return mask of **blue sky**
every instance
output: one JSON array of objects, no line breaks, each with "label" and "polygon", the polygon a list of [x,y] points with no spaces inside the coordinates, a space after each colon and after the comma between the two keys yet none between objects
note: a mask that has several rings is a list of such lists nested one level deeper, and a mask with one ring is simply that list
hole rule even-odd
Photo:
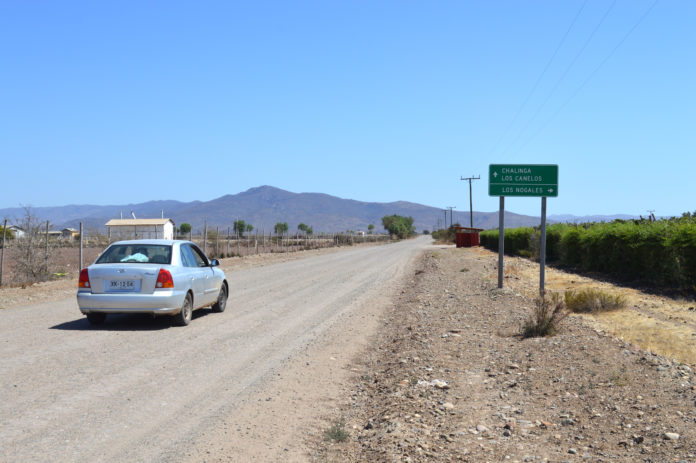
[{"label": "blue sky", "polygon": [[[266,184],[296,192],[318,192],[365,201],[410,201],[438,207],[454,206],[468,211],[468,184],[460,176],[482,175],[474,184],[474,210],[497,211],[498,198],[488,196],[487,175],[489,163],[559,164],[559,196],[548,200],[548,214],[640,214],[675,215],[696,210],[691,178],[696,167],[696,2],[687,0],[399,1],[42,2],[6,1],[0,3],[0,148],[2,189],[0,207],[138,203],[154,199],[207,200]],[[539,215],[539,199],[508,198],[507,210]]]}]

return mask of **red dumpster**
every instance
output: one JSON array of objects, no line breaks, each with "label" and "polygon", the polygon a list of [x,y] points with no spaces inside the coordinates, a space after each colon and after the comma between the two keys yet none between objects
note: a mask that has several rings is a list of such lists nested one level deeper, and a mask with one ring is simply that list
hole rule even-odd
[{"label": "red dumpster", "polygon": [[456,239],[456,248],[479,246],[479,233],[484,230],[482,229],[466,227],[455,227]]}]

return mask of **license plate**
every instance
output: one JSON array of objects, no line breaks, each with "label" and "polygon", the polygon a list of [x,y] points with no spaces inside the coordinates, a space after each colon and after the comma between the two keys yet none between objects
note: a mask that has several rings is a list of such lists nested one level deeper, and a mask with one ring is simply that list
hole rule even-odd
[{"label": "license plate", "polygon": [[110,280],[106,282],[107,289],[105,290],[109,291],[124,292],[135,291],[139,291],[139,280]]}]

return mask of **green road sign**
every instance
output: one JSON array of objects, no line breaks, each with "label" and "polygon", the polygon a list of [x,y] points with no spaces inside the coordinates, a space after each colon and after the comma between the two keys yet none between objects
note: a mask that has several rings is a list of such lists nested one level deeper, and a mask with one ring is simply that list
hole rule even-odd
[{"label": "green road sign", "polygon": [[515,196],[538,197],[558,197],[558,165],[505,165],[491,164],[489,167],[489,196]]}]

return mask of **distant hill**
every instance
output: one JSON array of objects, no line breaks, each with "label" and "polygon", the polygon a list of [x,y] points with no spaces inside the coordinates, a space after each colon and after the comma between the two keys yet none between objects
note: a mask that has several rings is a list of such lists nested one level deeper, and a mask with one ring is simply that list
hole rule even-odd
[{"label": "distant hill", "polygon": [[[290,230],[294,231],[301,222],[310,225],[317,232],[357,231],[366,230],[369,224],[375,224],[375,232],[383,232],[381,217],[394,214],[413,217],[417,231],[430,230],[440,221],[444,220],[443,209],[402,201],[386,203],[364,202],[317,193],[295,193],[269,186],[261,186],[233,195],[226,195],[210,201],[181,202],[172,200],[154,201],[136,204],[101,206],[91,205],[73,205],[57,207],[32,207],[33,214],[43,220],[49,220],[56,228],[75,227],[82,221],[87,230],[105,230],[104,224],[110,219],[120,217],[129,218],[132,212],[139,218],[155,218],[163,216],[173,219],[177,225],[186,222],[191,224],[196,231],[202,228],[205,221],[211,227],[218,226],[225,229],[237,219],[244,220],[260,230],[271,231],[276,222],[288,222]],[[505,211],[505,227],[532,226],[539,225],[540,221],[538,217],[525,216]],[[498,227],[498,212],[478,212],[474,211],[474,227],[489,229]],[[21,208],[0,209],[0,218],[5,217],[11,220],[22,219],[25,210]],[[454,211],[454,221],[469,226],[469,213]]]}]

